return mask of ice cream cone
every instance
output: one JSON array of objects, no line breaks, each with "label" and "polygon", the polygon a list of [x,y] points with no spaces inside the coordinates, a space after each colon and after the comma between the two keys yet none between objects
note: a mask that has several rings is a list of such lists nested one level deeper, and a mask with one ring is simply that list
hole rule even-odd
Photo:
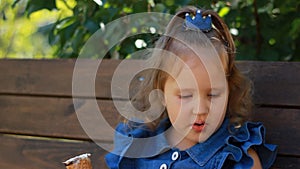
[{"label": "ice cream cone", "polygon": [[91,161],[89,157],[92,155],[88,153],[80,155],[79,155],[75,157],[71,158],[64,162],[63,161],[64,165],[65,163],[66,169],[92,169],[92,166]]}]

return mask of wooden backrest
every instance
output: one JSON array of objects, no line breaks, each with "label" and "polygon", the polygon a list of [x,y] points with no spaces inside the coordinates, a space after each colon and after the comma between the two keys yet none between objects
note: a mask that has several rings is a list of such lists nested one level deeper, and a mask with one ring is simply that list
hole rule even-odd
[{"label": "wooden backrest", "polygon": [[[70,157],[88,152],[92,154],[93,168],[106,168],[103,157],[107,152],[91,140],[82,127],[77,117],[74,107],[73,99],[83,99],[82,106],[89,107],[89,102],[96,99],[102,114],[113,128],[118,122],[119,115],[114,105],[114,101],[111,97],[111,81],[114,72],[120,63],[120,60],[103,60],[100,65],[95,77],[95,86],[96,96],[91,96],[87,91],[72,96],[72,78],[76,60],[0,60],[0,159],[0,168],[64,168],[62,162]],[[267,129],[267,142],[279,145],[279,153],[274,168],[295,168],[300,165],[300,125],[298,121],[300,117],[300,63],[292,62],[274,62],[240,61],[237,66],[253,81],[255,90],[254,97],[255,106],[254,113],[254,120],[263,122]],[[139,60],[125,60],[126,67],[120,71],[126,75],[135,73],[136,68],[143,62]],[[83,76],[89,77],[89,65],[97,64],[97,61],[89,60],[83,60],[85,67],[76,70]],[[98,121],[87,117],[91,126],[101,126]],[[112,145],[112,140],[99,138],[98,142]],[[117,101],[125,102],[126,98],[116,98]]]}]

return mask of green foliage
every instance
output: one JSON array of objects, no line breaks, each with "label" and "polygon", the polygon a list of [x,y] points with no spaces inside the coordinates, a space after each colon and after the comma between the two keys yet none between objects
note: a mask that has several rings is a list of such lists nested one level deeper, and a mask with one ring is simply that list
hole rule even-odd
[{"label": "green foliage", "polygon": [[[219,13],[225,20],[232,32],[237,46],[237,59],[242,60],[287,60],[300,61],[299,48],[300,39],[299,35],[300,29],[300,17],[299,6],[300,2],[296,0],[283,1],[279,0],[215,0],[207,1],[185,0],[104,0],[76,0],[74,5],[69,5],[67,0],[49,0],[45,1],[37,0],[27,0],[24,14],[30,16],[44,9],[51,10],[55,9],[59,11],[64,9],[57,6],[58,2],[64,3],[66,7],[73,14],[69,15],[62,15],[54,22],[39,28],[38,32],[42,32],[48,36],[49,43],[56,48],[54,55],[61,58],[68,58],[77,57],[80,51],[85,43],[93,33],[99,29],[101,25],[105,25],[114,20],[126,15],[143,12],[158,12],[174,14],[178,8],[188,5],[194,5],[200,7],[211,8]],[[155,34],[145,34],[127,38],[122,42],[113,48],[106,56],[108,58],[126,58],[131,57],[131,53],[139,50],[135,44],[136,40],[142,39],[147,43],[147,47],[153,46],[153,41],[159,32]],[[15,8],[24,0],[15,0],[12,4]],[[155,27],[155,20],[151,23],[144,23]],[[119,34],[126,33],[121,31],[111,33]],[[101,45],[110,45],[104,43]]]},{"label": "green foliage", "polygon": [[239,1],[236,6],[232,6],[230,12],[225,16],[225,20],[229,25],[230,27],[234,27],[238,29],[239,35],[235,37],[238,44],[238,59],[265,60],[269,61],[272,60],[300,60],[299,52],[299,24],[297,24],[299,19],[299,6],[300,2],[295,0],[287,1],[271,0],[273,1],[265,0],[254,0],[246,2],[244,1]]},{"label": "green foliage", "polygon": [[[49,15],[49,11],[43,10],[38,11],[40,12],[35,12],[30,15],[30,20],[25,14],[27,9],[29,9],[28,4],[20,0],[7,0],[5,1],[0,1],[0,58],[53,58],[53,47],[50,46],[47,40],[44,35],[38,32],[38,25],[43,25],[48,24],[48,22],[55,19],[53,16]],[[33,9],[32,7],[29,8]]]}]

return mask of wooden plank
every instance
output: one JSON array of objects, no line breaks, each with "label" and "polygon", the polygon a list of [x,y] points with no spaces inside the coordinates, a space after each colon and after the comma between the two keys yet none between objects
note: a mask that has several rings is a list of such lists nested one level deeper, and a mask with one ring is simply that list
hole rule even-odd
[{"label": "wooden plank", "polygon": [[[13,96],[0,96],[0,132],[7,133],[16,133],[41,136],[84,139],[89,139],[78,120],[79,111],[82,111],[81,121],[87,121],[88,127],[92,128],[92,134],[100,136],[96,139],[112,141],[112,139],[107,134],[108,131],[105,127],[102,122],[99,122],[97,111],[95,115],[91,104],[92,99],[83,99],[76,114],[72,98],[58,98]],[[99,100],[97,109],[100,107],[101,113],[112,128],[118,123],[119,117],[117,111],[113,105],[112,101]],[[84,111],[80,110],[85,107]],[[98,117],[91,117],[94,115]]]},{"label": "wooden plank", "polygon": [[[15,96],[0,96],[0,132],[7,133],[16,133],[51,137],[74,138],[86,140],[91,138],[83,130],[74,111],[73,106],[72,99],[64,98],[55,98]],[[267,142],[277,144],[279,145],[279,151],[281,154],[294,155],[300,155],[300,133],[299,135],[300,124],[296,119],[300,119],[300,109],[259,108],[255,110],[255,115],[254,120],[263,122],[267,129]],[[89,98],[82,103],[81,108],[85,107],[87,108],[84,112],[83,120],[86,120],[85,129],[89,127],[89,134],[96,135],[96,140],[112,141],[113,132],[103,127],[103,123],[99,122],[97,118],[86,115],[84,113],[94,112]],[[113,105],[112,101],[107,101],[99,100],[98,103],[101,110],[106,120],[110,124],[113,129],[119,120],[119,115]],[[109,132],[112,135],[108,135]]]},{"label": "wooden plank", "polygon": [[41,94],[49,94],[54,93],[58,95],[63,95],[62,91],[70,92],[72,90],[68,89],[71,87],[70,83],[65,82],[70,82],[72,73],[74,62],[73,60],[63,60],[59,61],[45,60],[1,60],[0,65],[1,75],[0,73],[1,85],[1,93],[10,93]]},{"label": "wooden plank", "polygon": [[269,105],[297,106],[300,106],[300,74],[299,76],[300,68],[300,62],[266,62],[246,61],[242,61],[237,63],[240,70],[246,74],[252,80],[254,84],[254,100],[256,104]]},{"label": "wooden plank", "polygon": [[[1,80],[0,94],[18,94],[62,96],[72,97],[72,76],[74,67],[76,60],[0,60],[0,82]],[[256,104],[287,106],[300,106],[300,78],[299,74],[300,70],[300,62],[270,62],[248,61],[239,61],[237,66],[253,80],[255,89],[254,100]],[[111,98],[111,77],[121,61],[119,60],[103,60],[100,65],[96,77],[95,85],[96,97],[101,98]],[[81,76],[88,81],[82,81],[82,85],[87,84],[89,79],[90,80],[94,78],[90,71],[91,67],[96,65],[98,60],[86,60],[82,62],[85,66],[80,68],[78,71]],[[141,60],[125,60],[127,66],[119,71],[120,73],[129,74],[135,74],[135,68],[140,66],[142,62]],[[78,94],[81,96],[91,96],[91,93],[83,91]],[[124,88],[124,84],[120,84],[120,88]]]},{"label": "wooden plank", "polygon": [[266,128],[266,143],[278,144],[278,150],[279,154],[300,156],[300,141],[299,143],[300,137],[300,124],[297,119],[300,119],[300,109],[291,109],[269,108],[258,108],[254,110],[255,112],[253,119],[255,121],[259,121],[263,123]]},{"label": "wooden plank", "polygon": [[300,164],[300,157],[293,157],[281,156],[277,156],[276,160],[275,161],[275,162],[271,168],[272,169],[295,169],[299,168]]},{"label": "wooden plank", "polygon": [[[89,60],[81,59],[76,68],[77,75],[82,78],[80,82],[83,86],[87,85],[90,80],[93,88],[95,88],[96,94],[88,92],[84,89],[75,95],[72,95],[72,83],[73,73],[75,69],[76,61],[77,60],[68,59],[64,60],[0,60],[0,79],[1,83],[0,94],[36,95],[49,96],[57,96],[70,97],[74,96],[83,97],[81,96],[89,97],[93,97],[94,95],[99,98],[111,98],[111,82],[114,72],[121,61],[122,60],[103,60],[99,66],[100,60]],[[120,70],[120,73],[125,75],[132,74],[135,68],[139,66],[142,62],[138,60],[128,62],[128,67],[125,67],[126,70]],[[98,66],[98,69],[92,69]],[[92,73],[96,73],[96,76]]]},{"label": "wooden plank", "polygon": [[107,168],[104,160],[104,156],[107,152],[97,145],[97,144],[89,142],[68,141],[56,140],[49,140],[34,138],[24,138],[8,136],[4,135],[0,135],[0,168],[15,169],[19,168],[26,169],[66,169],[62,162],[72,157],[85,153],[90,153],[92,154],[91,158],[93,167],[95,169],[100,169]]},{"label": "wooden plank", "polygon": [[[37,95],[72,96],[72,78],[74,67],[77,60],[67,59],[65,60],[0,60],[0,78],[1,84],[0,93],[20,94]],[[120,61],[116,60],[104,60],[101,66],[101,71],[98,76],[99,82],[96,86],[98,90],[97,97],[108,97],[110,94],[110,82],[113,71]],[[86,65],[87,66],[86,70],[79,70],[82,74],[83,77],[89,76],[87,71],[89,70],[89,66],[96,62],[92,60],[87,60]]]}]

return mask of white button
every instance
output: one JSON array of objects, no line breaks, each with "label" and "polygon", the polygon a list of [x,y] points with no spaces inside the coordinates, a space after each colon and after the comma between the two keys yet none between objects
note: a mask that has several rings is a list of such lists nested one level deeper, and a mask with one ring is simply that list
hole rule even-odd
[{"label": "white button", "polygon": [[172,155],[172,160],[174,161],[178,159],[179,155],[179,153],[178,152],[174,152]]},{"label": "white button", "polygon": [[167,169],[167,165],[166,164],[162,164],[160,167],[160,169]]}]

